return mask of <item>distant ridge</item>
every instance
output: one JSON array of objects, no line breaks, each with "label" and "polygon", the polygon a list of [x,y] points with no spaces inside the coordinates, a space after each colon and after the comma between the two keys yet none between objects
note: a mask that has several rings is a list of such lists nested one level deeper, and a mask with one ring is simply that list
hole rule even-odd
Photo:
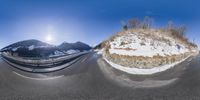
[{"label": "distant ridge", "polygon": [[56,46],[40,41],[35,39],[29,39],[31,40],[26,40],[17,42],[7,46],[0,50],[3,52],[10,52],[11,54],[11,55],[23,57],[46,57],[57,56],[62,55],[75,53],[80,52],[87,50],[90,50],[91,48],[90,46],[86,44],[79,41],[75,43],[70,43],[64,42],[60,45]]}]

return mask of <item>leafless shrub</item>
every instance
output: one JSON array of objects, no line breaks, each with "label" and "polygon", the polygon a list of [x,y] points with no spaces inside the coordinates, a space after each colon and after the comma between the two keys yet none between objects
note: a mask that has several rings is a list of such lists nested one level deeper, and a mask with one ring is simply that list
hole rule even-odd
[{"label": "leafless shrub", "polygon": [[129,20],[128,21],[128,28],[137,28],[139,26],[140,22],[137,18],[133,18]]},{"label": "leafless shrub", "polygon": [[122,28],[124,31],[128,30],[128,26],[126,22],[125,21],[121,21]]},{"label": "leafless shrub", "polygon": [[181,26],[177,28],[179,29],[177,29],[179,34],[184,37],[185,37],[187,28],[186,27],[185,25],[181,25]]},{"label": "leafless shrub", "polygon": [[145,16],[144,20],[143,21],[140,25],[141,28],[144,29],[150,29],[152,25],[153,21],[153,19],[148,16]]},{"label": "leafless shrub", "polygon": [[173,21],[168,21],[167,25],[167,29],[170,30],[170,29],[174,28],[174,24]]},{"label": "leafless shrub", "polygon": [[[194,46],[196,47],[197,46],[193,43],[189,42],[187,38],[186,37],[186,33],[187,29],[185,25],[175,26],[176,25],[172,22],[174,21],[168,21],[167,25],[164,27],[156,29],[153,30],[153,32],[151,32],[152,30],[152,28],[153,18],[151,18],[148,16],[146,16],[143,21],[138,20],[140,19],[134,18],[133,18],[127,21],[128,22],[124,21],[120,22],[122,23],[123,31],[121,32],[119,32],[118,36],[121,35],[128,33],[130,31],[132,33],[136,32],[135,31],[139,33],[144,34],[145,32],[145,37],[151,37],[157,39],[155,40],[159,40],[160,39],[154,36],[156,35],[152,33],[158,33],[157,32],[161,34],[170,36],[175,39],[182,42],[183,43],[194,47]],[[146,29],[151,29],[151,30],[147,31],[150,33],[146,33],[148,32],[144,30]],[[112,36],[111,39],[112,40],[116,37],[114,36]]]}]

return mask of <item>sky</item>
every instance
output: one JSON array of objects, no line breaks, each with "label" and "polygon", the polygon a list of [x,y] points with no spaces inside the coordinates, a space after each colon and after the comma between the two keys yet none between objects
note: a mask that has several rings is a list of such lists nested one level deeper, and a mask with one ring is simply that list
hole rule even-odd
[{"label": "sky", "polygon": [[198,0],[0,0],[0,49],[12,43],[23,40],[33,39],[37,39],[51,44],[58,45],[65,41],[66,42],[72,42],[81,41],[93,46],[97,44],[106,39],[114,33],[121,30],[121,21],[125,21],[131,18],[136,17],[142,19],[146,16],[151,16],[154,20],[153,27],[164,27],[169,20],[171,20],[178,25],[183,24],[187,25],[187,37],[192,41],[194,40],[200,47],[200,12],[199,14],[200,5],[199,7],[200,1]]}]

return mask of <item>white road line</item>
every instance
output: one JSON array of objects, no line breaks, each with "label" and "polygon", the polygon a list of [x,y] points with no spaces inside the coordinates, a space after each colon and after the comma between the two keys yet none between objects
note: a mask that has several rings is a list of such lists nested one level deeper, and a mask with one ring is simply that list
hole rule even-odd
[{"label": "white road line", "polygon": [[22,75],[14,71],[13,72],[13,73],[21,77],[33,80],[50,80],[60,78],[65,76],[63,75],[57,76],[44,78],[34,78]]},{"label": "white road line", "polygon": [[81,62],[84,62],[88,57],[87,55]]}]

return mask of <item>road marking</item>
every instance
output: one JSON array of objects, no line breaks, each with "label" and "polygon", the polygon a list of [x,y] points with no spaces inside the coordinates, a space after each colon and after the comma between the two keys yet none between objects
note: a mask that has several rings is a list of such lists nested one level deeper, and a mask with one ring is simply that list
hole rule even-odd
[{"label": "road marking", "polygon": [[83,62],[87,60],[88,56],[87,56],[80,62]]},{"label": "road marking", "polygon": [[13,73],[21,77],[33,80],[50,80],[60,78],[65,76],[63,75],[57,76],[44,78],[34,78],[22,75],[14,71],[13,72]]}]

